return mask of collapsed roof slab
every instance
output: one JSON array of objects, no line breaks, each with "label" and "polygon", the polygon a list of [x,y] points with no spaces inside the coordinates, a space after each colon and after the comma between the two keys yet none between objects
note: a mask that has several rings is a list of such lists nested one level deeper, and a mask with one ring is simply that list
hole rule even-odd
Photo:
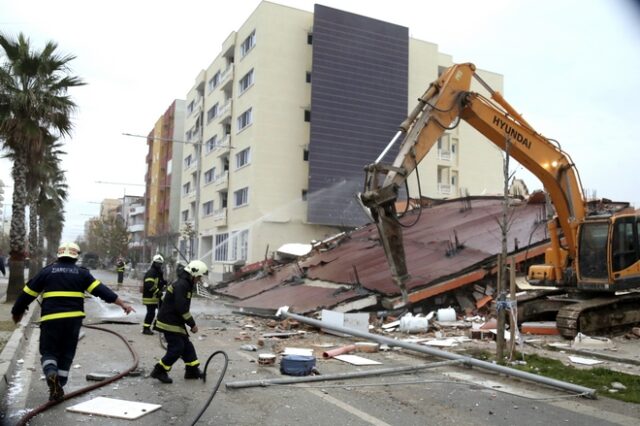
[{"label": "collapsed roof slab", "polygon": [[[417,222],[403,232],[405,254],[410,278],[407,285],[409,291],[439,282],[446,278],[469,272],[480,264],[492,260],[501,250],[501,236],[499,221],[502,215],[502,199],[484,197],[471,200],[471,210],[463,210],[459,202],[453,201],[422,210],[421,214],[413,211],[400,220],[406,225]],[[309,268],[306,275],[310,278],[348,284],[359,284],[371,291],[390,297],[400,295],[399,290],[393,281],[375,225],[368,225],[353,232],[337,247],[332,250],[309,257],[300,265]],[[509,217],[511,221],[508,234],[507,247],[509,254],[546,241],[546,225],[540,220],[542,205],[521,203],[510,207]],[[456,244],[456,235],[459,248],[451,250]]]},{"label": "collapsed roof slab", "polygon": [[[366,305],[373,305],[377,304],[376,297],[369,294],[364,294],[359,290],[331,287],[323,285],[318,286],[308,282],[300,285],[279,287],[233,304],[239,308],[250,308],[271,309],[274,313],[280,306],[289,306],[292,311],[300,313],[309,313],[318,311],[322,309],[331,309],[340,304],[357,300],[361,302],[364,298],[370,302]],[[367,307],[360,304],[360,309]]]},{"label": "collapsed roof slab", "polygon": [[[372,293],[396,305],[400,293],[393,281],[375,225],[371,224],[345,235],[329,249],[312,254],[297,262],[277,268],[271,275],[232,283],[215,292],[243,300],[235,305],[242,307],[278,307],[283,305],[298,306],[297,312],[310,312],[315,309],[345,306],[344,302],[368,298]],[[410,279],[407,284],[410,300],[415,303],[441,293],[476,282],[494,267],[495,255],[501,251],[501,234],[499,225],[503,212],[502,197],[476,197],[470,199],[450,201],[407,214],[400,220],[405,224],[416,224],[404,230],[404,245]],[[508,216],[510,221],[507,245],[509,253],[518,255],[520,261],[543,253],[547,239],[542,204],[515,203],[510,206]],[[321,289],[311,286],[290,284],[309,283],[318,281],[339,284],[353,288],[349,292],[333,294],[335,290]]]}]

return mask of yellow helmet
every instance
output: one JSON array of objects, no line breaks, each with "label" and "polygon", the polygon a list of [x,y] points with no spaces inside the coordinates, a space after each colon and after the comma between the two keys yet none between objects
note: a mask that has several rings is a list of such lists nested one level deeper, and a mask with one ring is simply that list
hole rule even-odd
[{"label": "yellow helmet", "polygon": [[57,257],[59,258],[66,257],[74,259],[78,259],[80,253],[80,249],[78,245],[72,242],[65,242],[60,245],[57,251]]}]

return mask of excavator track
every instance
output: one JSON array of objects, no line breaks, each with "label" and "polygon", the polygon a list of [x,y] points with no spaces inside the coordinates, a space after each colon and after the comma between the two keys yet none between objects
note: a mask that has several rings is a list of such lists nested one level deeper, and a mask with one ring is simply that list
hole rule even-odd
[{"label": "excavator track", "polygon": [[578,332],[589,335],[617,332],[634,324],[640,323],[640,293],[632,293],[626,295],[594,298],[566,305],[559,310],[556,319],[556,323],[561,335],[567,338],[574,338]]}]

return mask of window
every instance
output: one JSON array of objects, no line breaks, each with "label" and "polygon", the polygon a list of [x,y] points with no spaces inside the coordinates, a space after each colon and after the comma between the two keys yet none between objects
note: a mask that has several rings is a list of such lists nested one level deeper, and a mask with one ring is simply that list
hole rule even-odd
[{"label": "window", "polygon": [[236,167],[237,169],[242,167],[246,165],[250,162],[250,148],[247,148],[243,150],[236,154]]},{"label": "window", "polygon": [[184,167],[187,168],[192,164],[193,160],[191,154],[189,154],[184,160]]},{"label": "window", "polygon": [[255,46],[255,30],[251,32],[251,33],[242,43],[240,47],[241,53],[241,57],[242,57],[246,56],[251,49]]},{"label": "window", "polygon": [[309,151],[308,149],[304,149],[303,152],[303,160],[305,161],[309,161]]},{"label": "window", "polygon": [[634,231],[635,225],[635,221],[633,217],[619,219],[616,223],[613,234],[613,246],[612,250],[613,264],[613,271],[619,271],[625,269],[634,264],[638,259],[638,245],[637,236]]},{"label": "window", "polygon": [[307,83],[311,83],[311,72],[306,72],[306,81]]},{"label": "window", "polygon": [[303,189],[301,195],[302,200],[305,201],[307,200],[307,196],[308,192],[306,189]]},{"label": "window", "polygon": [[207,112],[207,123],[208,123],[217,116],[218,112],[218,103],[217,103],[211,107]]},{"label": "window", "polygon": [[248,187],[246,187],[241,189],[234,192],[235,206],[235,207],[239,207],[248,204]]},{"label": "window", "polygon": [[206,143],[206,151],[207,153],[212,151],[216,148],[217,142],[217,135],[214,135],[214,136],[208,139]]},{"label": "window", "polygon": [[310,46],[311,45],[313,40],[313,37],[312,33],[308,33],[307,36],[307,42]]},{"label": "window", "polygon": [[306,122],[310,122],[311,120],[311,111],[309,110],[304,110],[304,121]]},{"label": "window", "polygon": [[212,91],[219,84],[220,80],[221,72],[219,71],[217,71],[214,75],[209,81],[208,83],[208,87],[209,91]]},{"label": "window", "polygon": [[226,191],[219,193],[220,197],[220,205],[222,209],[227,208],[227,197],[228,195]]},{"label": "window", "polygon": [[202,204],[202,215],[204,216],[208,216],[212,214],[213,212],[213,201],[209,201]]},{"label": "window", "polygon": [[195,105],[195,101],[191,101],[188,106],[187,109],[187,116],[191,114],[193,112]]},{"label": "window", "polygon": [[231,239],[231,249],[229,255],[229,260],[246,260],[248,257],[248,238],[249,230],[243,230],[241,231],[236,231],[232,232]]},{"label": "window", "polygon": [[216,234],[215,239],[214,261],[226,261],[228,254],[228,233],[223,233],[221,234]]},{"label": "window", "polygon": [[204,183],[207,184],[213,181],[215,177],[215,167],[212,167],[212,168],[204,172]]},{"label": "window", "polygon": [[238,130],[239,131],[243,130],[245,128],[251,124],[252,124],[252,108],[249,108],[248,110],[243,113],[237,118]]},{"label": "window", "polygon": [[182,221],[188,221],[189,217],[189,211],[187,210],[181,211]]},{"label": "window", "polygon": [[247,90],[252,84],[253,86],[254,78],[254,70],[252,69],[242,77],[239,82],[239,93],[241,94]]},{"label": "window", "polygon": [[183,185],[183,195],[186,195],[190,193],[190,182],[188,182]]}]

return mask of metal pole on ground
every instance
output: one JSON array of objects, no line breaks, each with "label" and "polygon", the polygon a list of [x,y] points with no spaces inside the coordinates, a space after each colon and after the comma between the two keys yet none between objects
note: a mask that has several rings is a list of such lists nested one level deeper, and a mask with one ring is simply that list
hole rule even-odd
[{"label": "metal pole on ground", "polygon": [[327,324],[323,322],[288,312],[288,307],[281,307],[275,315],[279,317],[290,318],[315,327],[327,329],[389,345],[403,348],[449,360],[461,360],[464,364],[475,367],[546,385],[585,396],[592,399],[596,399],[596,390],[550,378],[544,377],[469,357],[432,348],[426,346],[413,343],[405,342],[383,336],[351,329],[339,326]]}]

